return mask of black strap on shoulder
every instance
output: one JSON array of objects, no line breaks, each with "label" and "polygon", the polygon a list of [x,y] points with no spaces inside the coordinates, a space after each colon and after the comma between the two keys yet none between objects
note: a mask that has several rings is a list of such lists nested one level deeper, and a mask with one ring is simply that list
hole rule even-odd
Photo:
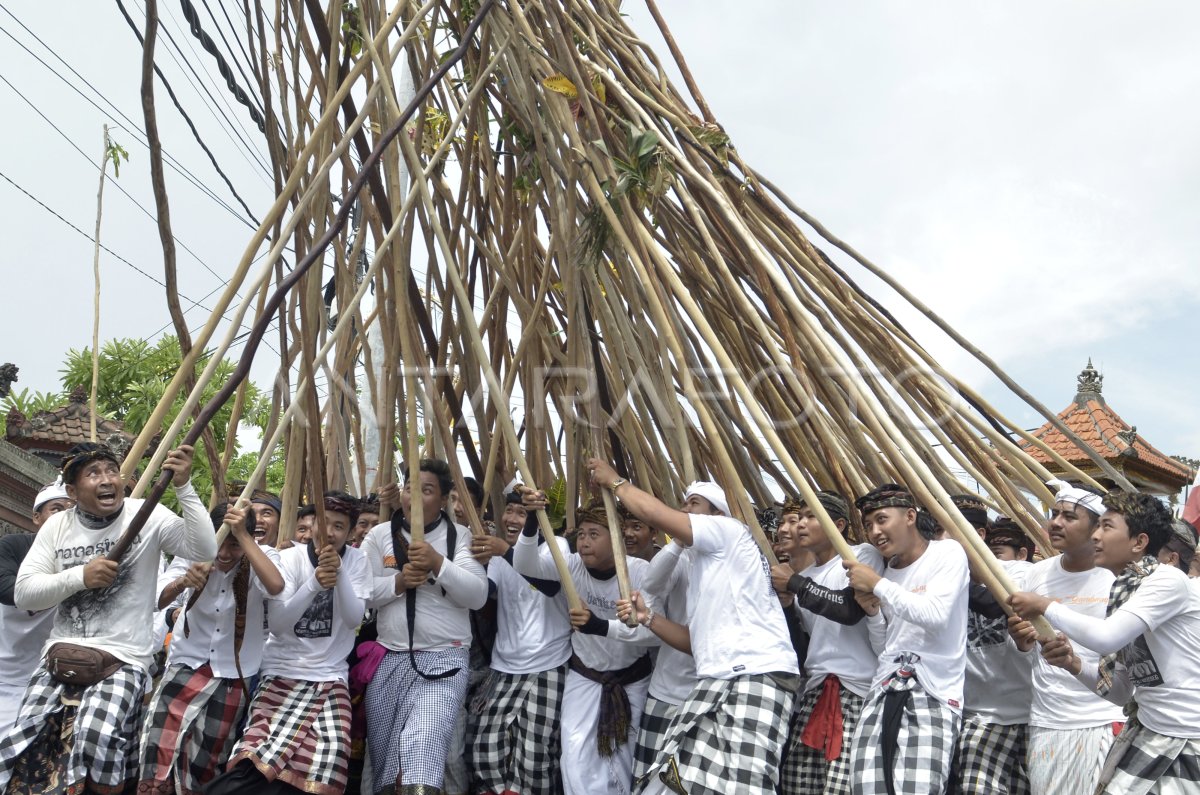
[{"label": "black strap on shoulder", "polygon": [[[406,618],[408,630],[408,653],[412,670],[427,681],[435,681],[451,677],[459,673],[462,667],[456,667],[437,674],[427,674],[419,669],[415,656],[415,648],[416,599],[418,588],[411,587],[406,590]],[[402,532],[405,526],[402,513],[398,512],[392,515],[391,532],[393,544],[393,553],[396,559],[398,568],[402,569],[404,564],[408,562],[408,543]],[[456,529],[454,523],[446,519],[449,526],[447,537],[447,557],[451,562],[456,542]]]}]

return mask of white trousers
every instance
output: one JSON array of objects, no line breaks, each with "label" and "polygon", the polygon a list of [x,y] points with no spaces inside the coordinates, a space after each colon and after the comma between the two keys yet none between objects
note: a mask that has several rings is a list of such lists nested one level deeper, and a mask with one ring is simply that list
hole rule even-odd
[{"label": "white trousers", "polygon": [[561,711],[562,752],[561,766],[565,795],[628,795],[632,787],[633,752],[643,709],[647,696],[650,676],[625,687],[631,708],[629,732],[626,742],[610,757],[603,757],[599,754],[597,740],[601,686],[571,670],[567,675]]},{"label": "white trousers", "polygon": [[1031,726],[1029,730],[1028,753],[1028,771],[1032,795],[1090,795],[1094,792],[1106,757],[1115,740],[1112,724],[1107,723],[1100,726],[1066,730],[1049,729]]}]

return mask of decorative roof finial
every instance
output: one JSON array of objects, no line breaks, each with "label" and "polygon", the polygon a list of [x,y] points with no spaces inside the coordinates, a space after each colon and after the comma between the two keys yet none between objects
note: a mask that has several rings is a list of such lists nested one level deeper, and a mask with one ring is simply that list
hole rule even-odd
[{"label": "decorative roof finial", "polygon": [[1093,367],[1092,361],[1089,356],[1087,365],[1077,378],[1077,401],[1087,402],[1090,396],[1100,396],[1102,392],[1103,375]]}]

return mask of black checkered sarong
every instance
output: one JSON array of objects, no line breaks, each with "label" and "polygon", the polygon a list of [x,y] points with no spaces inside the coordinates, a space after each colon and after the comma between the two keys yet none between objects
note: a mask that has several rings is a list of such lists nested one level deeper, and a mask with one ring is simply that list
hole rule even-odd
[{"label": "black checkered sarong", "polygon": [[472,701],[468,722],[470,735],[467,751],[467,765],[471,783],[470,792],[517,792],[523,795],[553,795],[561,790],[559,759],[561,751],[560,713],[567,668],[565,664],[544,672],[525,674],[509,674],[492,670],[485,685],[488,691],[479,693]]},{"label": "black checkered sarong", "polygon": [[176,665],[169,666],[150,702],[140,742],[139,793],[161,792],[182,795],[200,795],[202,788],[220,772],[232,749],[247,701],[240,679],[216,678],[207,664],[197,669]]},{"label": "black checkered sarong", "polygon": [[413,652],[419,670],[430,675],[457,668],[458,672],[445,679],[425,679],[414,668],[409,652],[389,651],[381,662],[365,692],[368,732],[367,738],[375,792],[394,786],[397,793],[405,786],[441,789],[445,774],[447,752],[459,710],[465,698],[469,675],[469,653],[466,648]]},{"label": "black checkered sarong", "polygon": [[1105,762],[1095,795],[1194,795],[1200,791],[1200,739],[1175,738],[1162,735],[1145,728],[1134,718],[1128,722],[1114,743]]},{"label": "black checkered sarong", "polygon": [[635,748],[633,774],[635,782],[643,779],[666,743],[667,733],[678,706],[648,695],[642,714]]},{"label": "black checkered sarong", "polygon": [[272,676],[263,678],[249,708],[250,716],[246,731],[234,748],[227,767],[231,772],[242,759],[250,761],[268,781],[278,780],[309,793],[320,795],[341,795],[347,787],[351,711],[348,687],[343,681],[315,682]]},{"label": "black checkered sarong", "polygon": [[56,791],[81,792],[86,782],[98,791],[119,791],[136,772],[136,750],[142,702],[148,678],[142,667],[128,664],[97,684],[87,687],[62,685],[54,680],[42,665],[33,674],[20,710],[17,722],[0,741],[0,791],[15,795]]},{"label": "black checkered sarong", "polygon": [[1013,795],[1029,795],[1031,791],[1026,760],[1028,748],[1028,728],[1027,724],[1002,725],[990,723],[978,714],[965,713],[958,742],[955,774],[959,795],[993,795],[998,792]]},{"label": "black checkered sarong", "polygon": [[892,768],[895,795],[926,795],[943,792],[950,779],[961,719],[950,707],[927,693],[914,676],[902,677],[895,674],[882,688],[871,695],[864,705],[858,728],[851,744],[852,794],[857,795],[888,795],[884,734],[884,715],[890,692],[904,699],[899,716],[899,726]]},{"label": "black checkered sarong", "polygon": [[667,739],[655,763],[638,786],[644,786],[645,780],[657,775],[672,791],[694,795],[773,795],[778,777],[780,760],[799,676],[790,674],[743,675],[728,680],[700,679],[687,699],[679,707],[666,732]]},{"label": "black checkered sarong", "polygon": [[822,693],[822,686],[813,687],[802,696],[800,705],[793,715],[789,736],[783,757],[778,792],[782,795],[850,795],[850,763],[852,743],[865,700],[842,685],[839,693],[843,724],[841,754],[835,760],[826,760],[824,750],[805,745],[801,738],[804,730]]}]

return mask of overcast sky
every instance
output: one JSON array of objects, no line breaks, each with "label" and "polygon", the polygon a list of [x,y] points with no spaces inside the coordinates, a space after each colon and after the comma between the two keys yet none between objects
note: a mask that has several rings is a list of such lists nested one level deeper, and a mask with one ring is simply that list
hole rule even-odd
[{"label": "overcast sky", "polygon": [[[1200,5],[1173,2],[856,3],[658,0],[706,98],[745,159],[864,255],[889,270],[1054,411],[1068,405],[1089,355],[1103,372],[1108,402],[1164,453],[1200,457],[1200,430],[1191,413],[1200,390],[1192,333],[1200,301],[1198,169],[1200,162]],[[0,171],[90,235],[95,223],[98,156],[105,121],[132,158],[116,181],[146,208],[153,208],[146,150],[126,123],[53,56],[54,51],[139,125],[140,49],[114,2],[56,4],[1,1],[0,28],[30,48],[105,110],[96,109],[0,32],[0,101],[7,117],[0,127]],[[55,389],[65,350],[90,345],[92,243],[0,178],[6,244],[2,253],[7,289],[1,358],[22,368],[18,388]],[[181,293],[209,306],[252,231],[169,168],[167,174],[176,237],[188,248],[179,252]],[[209,145],[253,211],[262,213],[272,200],[264,173],[231,129],[264,150],[243,109],[230,104],[221,119],[160,41],[161,64]],[[102,338],[154,335],[170,323],[160,286],[107,253],[103,254]],[[147,273],[161,279],[161,253],[154,221],[110,182],[104,199],[103,243]],[[877,283],[863,280],[941,359],[1027,428],[1041,423],[993,378]],[[226,203],[233,201],[158,85],[158,112],[166,149]],[[164,23],[198,72],[216,74],[184,27],[177,3],[164,1]],[[625,3],[631,22],[666,59],[667,55],[640,1]],[[193,309],[188,320],[197,327],[209,313]],[[230,102],[228,92],[209,85],[219,104]],[[125,0],[135,18],[142,13],[138,0]],[[12,90],[31,99],[48,122]]]}]

